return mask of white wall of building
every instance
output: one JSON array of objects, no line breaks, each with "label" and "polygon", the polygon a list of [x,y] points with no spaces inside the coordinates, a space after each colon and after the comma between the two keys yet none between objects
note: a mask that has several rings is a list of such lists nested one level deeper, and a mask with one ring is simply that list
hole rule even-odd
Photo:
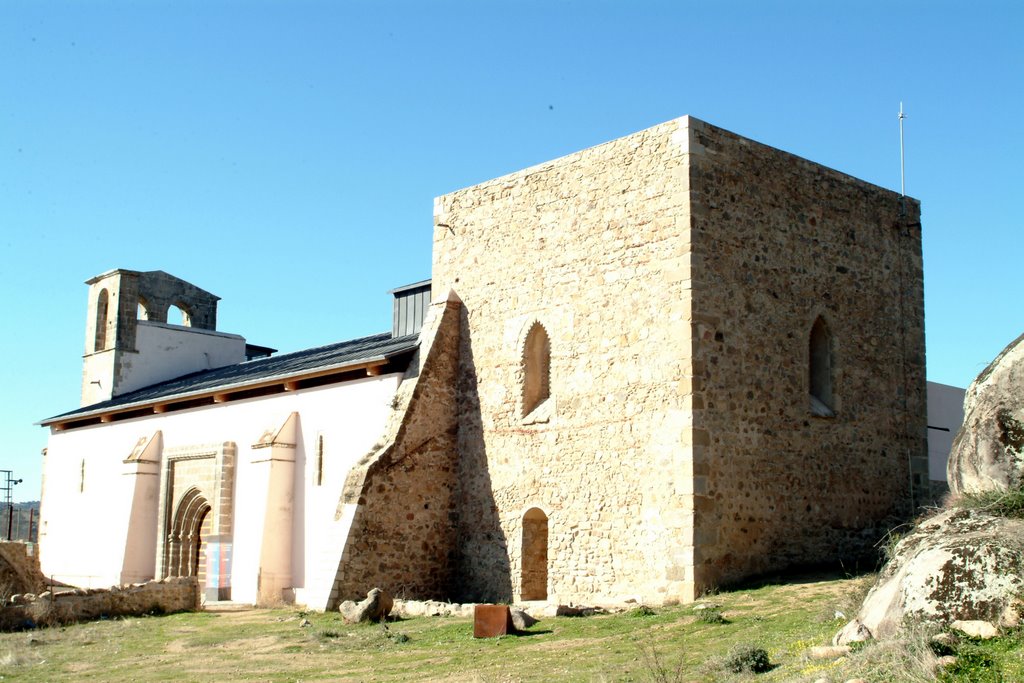
[{"label": "white wall of building", "polygon": [[[232,576],[232,600],[255,602],[267,489],[251,447],[268,430],[278,430],[293,411],[299,413],[295,466],[292,573],[299,600],[311,590],[321,594],[323,587],[309,585],[311,581],[333,580],[338,554],[334,552],[334,567],[317,566],[328,556],[323,544],[344,542],[347,521],[335,522],[335,513],[345,478],[352,465],[370,450],[383,431],[401,375],[393,374],[361,380],[81,428],[51,434],[44,466],[45,488],[41,514],[40,553],[43,573],[62,581],[85,587],[105,587],[121,582],[130,523],[150,525],[157,540],[161,533],[149,518],[132,518],[132,495],[135,477],[124,474],[136,468],[123,464],[141,438],[149,438],[161,430],[164,450],[232,441],[238,446],[234,487]],[[317,436],[324,439],[324,471],[321,485],[315,481]]]},{"label": "white wall of building", "polygon": [[963,408],[965,389],[929,381],[927,383],[929,471],[929,479],[936,481],[947,481],[946,467],[953,440],[961,426],[964,418]]},{"label": "white wall of building", "polygon": [[121,358],[121,376],[117,390],[118,395],[191,373],[236,364],[245,360],[245,339],[238,335],[214,331],[155,322],[138,320],[136,334],[136,353],[123,352]]}]

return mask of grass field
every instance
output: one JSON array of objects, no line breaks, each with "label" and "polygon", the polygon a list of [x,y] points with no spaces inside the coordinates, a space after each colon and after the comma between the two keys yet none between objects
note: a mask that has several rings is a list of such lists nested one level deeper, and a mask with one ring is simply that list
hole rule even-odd
[{"label": "grass field", "polygon": [[[927,670],[935,656],[918,641],[870,646],[841,660],[810,660],[805,653],[812,645],[826,645],[845,619],[835,617],[837,610],[851,615],[871,578],[841,579],[819,577],[717,594],[704,601],[719,605],[724,621],[700,616],[693,605],[631,611],[613,615],[545,618],[527,634],[484,640],[473,640],[471,620],[442,617],[406,619],[383,625],[346,625],[336,613],[305,613],[292,609],[209,612],[108,620],[59,628],[0,634],[0,678],[4,681],[484,681],[813,681],[820,678],[841,682],[858,674],[870,681],[935,681]],[[1019,636],[1015,635],[984,645],[970,644],[982,665],[961,676],[942,680],[1023,681],[1024,673]],[[729,654],[745,646],[765,649],[772,669],[764,673],[732,673],[726,663]]]}]

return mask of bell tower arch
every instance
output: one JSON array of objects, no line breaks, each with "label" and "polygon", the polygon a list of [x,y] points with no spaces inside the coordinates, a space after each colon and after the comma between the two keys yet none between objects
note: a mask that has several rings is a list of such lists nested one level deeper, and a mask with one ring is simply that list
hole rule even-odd
[{"label": "bell tower arch", "polygon": [[[244,339],[235,335],[216,333],[217,296],[162,271],[138,271],[115,268],[85,282],[89,287],[82,383],[81,406],[92,405],[146,385],[195,371],[245,360]],[[158,348],[186,347],[190,356],[171,359],[160,356]],[[174,323],[168,323],[167,312],[173,306],[181,311]],[[190,341],[171,344],[162,342],[172,336]]]}]

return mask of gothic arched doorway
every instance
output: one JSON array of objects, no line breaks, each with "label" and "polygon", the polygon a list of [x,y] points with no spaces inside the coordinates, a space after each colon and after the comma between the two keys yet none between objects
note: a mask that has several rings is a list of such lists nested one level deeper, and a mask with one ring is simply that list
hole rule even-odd
[{"label": "gothic arched doorway", "polygon": [[200,587],[202,588],[206,570],[204,530],[208,536],[210,528],[210,505],[197,489],[191,488],[183,495],[177,506],[167,541],[167,555],[169,559],[166,576],[196,576],[200,578]]}]

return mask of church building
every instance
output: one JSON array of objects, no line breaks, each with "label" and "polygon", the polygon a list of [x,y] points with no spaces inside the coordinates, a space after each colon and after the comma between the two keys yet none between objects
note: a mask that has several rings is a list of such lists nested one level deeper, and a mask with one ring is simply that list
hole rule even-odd
[{"label": "church building", "polygon": [[168,576],[197,575],[207,600],[301,604],[323,610],[379,586],[399,597],[469,601],[544,600],[585,604],[688,601],[710,588],[790,566],[844,560],[872,547],[887,520],[907,515],[928,496],[921,226],[917,201],[685,116],[614,141],[436,198],[432,279],[394,290],[392,331],[279,356],[216,328],[217,296],[160,271],[113,270],[90,279],[81,407],[42,421],[52,431],[45,457],[40,539],[43,573],[75,585],[101,587]]}]

